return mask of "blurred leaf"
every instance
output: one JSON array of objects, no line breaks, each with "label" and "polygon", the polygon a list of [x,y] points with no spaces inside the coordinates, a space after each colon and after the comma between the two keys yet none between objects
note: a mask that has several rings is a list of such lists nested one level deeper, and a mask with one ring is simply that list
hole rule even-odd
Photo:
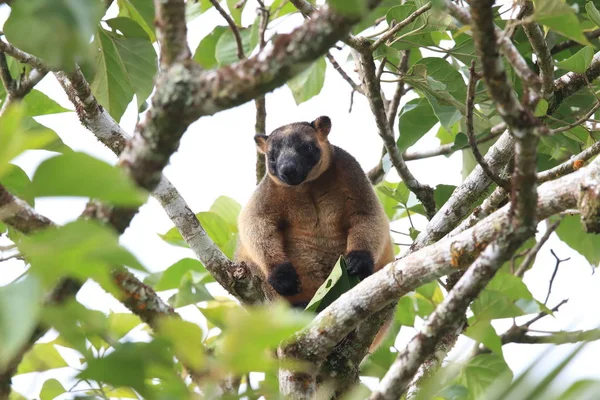
[{"label": "blurred leaf", "polygon": [[35,204],[35,198],[29,193],[28,189],[31,181],[25,172],[19,167],[13,164],[8,164],[7,170],[2,178],[2,184],[10,193],[23,200],[33,207]]},{"label": "blurred leaf", "polygon": [[489,320],[481,320],[483,321],[478,321],[474,324],[468,327],[463,334],[483,344],[488,348],[498,355],[503,356],[502,347],[502,342],[500,338],[491,324]]},{"label": "blurred leaf", "polygon": [[194,54],[193,59],[206,69],[212,69],[219,65],[216,56],[217,44],[220,38],[229,28],[224,26],[216,26],[213,31],[204,37],[200,42]]},{"label": "blurred leaf", "polygon": [[586,4],[585,8],[591,21],[594,22],[595,25],[600,28],[600,13],[592,1],[588,1]]},{"label": "blurred leaf", "polygon": [[84,281],[88,278],[93,278],[108,289],[112,288],[112,278],[108,275],[113,266],[125,265],[145,272],[145,269],[132,254],[119,245],[118,235],[113,229],[94,220],[78,220],[59,227],[49,228],[22,238],[18,247],[31,264],[30,272],[34,275],[39,276],[47,286],[53,286],[60,279],[65,276],[70,276]]},{"label": "blurred leaf", "polygon": [[291,79],[287,81],[287,85],[291,90],[296,103],[298,105],[312,98],[320,93],[325,81],[326,65],[324,57],[323,56],[309,66],[302,72]]},{"label": "blurred leaf", "polygon": [[122,169],[105,163],[84,153],[72,152],[47,159],[39,165],[33,177],[30,192],[37,197],[54,196],[76,196],[89,197],[117,205],[136,207],[142,205],[147,200],[147,194],[130,180]]},{"label": "blurred leaf", "polygon": [[204,348],[202,344],[203,334],[202,329],[197,325],[187,321],[172,317],[158,319],[158,331],[160,336],[170,342],[174,349],[174,353],[181,361],[195,370],[199,370],[204,366],[205,360]]},{"label": "blurred leaf", "polygon": [[200,15],[213,6],[210,0],[201,0],[197,1],[186,1],[186,21],[189,22],[200,16]]},{"label": "blurred leaf", "polygon": [[119,340],[129,333],[133,329],[142,323],[141,319],[137,315],[130,313],[113,313],[108,314],[108,328],[113,335],[116,340]]},{"label": "blurred leaf", "polygon": [[66,392],[66,390],[63,386],[58,380],[54,379],[48,379],[43,385],[40,394],[40,400],[52,400],[57,397]]},{"label": "blurred leaf", "polygon": [[536,106],[535,113],[534,111],[534,116],[539,117],[546,115],[548,108],[548,103],[545,99],[540,99],[540,100]]},{"label": "blurred leaf", "polygon": [[148,39],[148,34],[141,26],[131,19],[126,17],[116,17],[104,21],[112,30],[115,34],[124,36],[125,37],[132,37],[137,38]]},{"label": "blurred leaf", "polygon": [[365,0],[328,0],[328,4],[334,9],[341,14],[352,17],[359,17],[365,14],[368,10]]},{"label": "blurred leaf", "polygon": [[578,216],[565,216],[562,220],[556,231],[557,236],[570,247],[586,258],[591,265],[597,265],[600,261],[600,235],[589,234],[584,231],[582,225]]},{"label": "blurred leaf", "polygon": [[[245,6],[246,2],[241,2],[238,0],[226,0],[226,1],[230,14],[236,25],[240,26],[242,25],[241,21],[243,10]],[[239,4],[238,3],[242,6],[240,7],[235,7]]]},{"label": "blurred leaf", "polygon": [[183,277],[189,271],[195,272],[200,276],[203,283],[214,282],[214,279],[202,264],[200,261],[190,258],[185,258],[178,261],[163,271],[151,274],[144,279],[144,283],[151,285],[156,291],[161,291],[179,288]]},{"label": "blurred leaf", "polygon": [[575,10],[561,0],[534,0],[535,10],[533,14],[528,19],[536,21],[561,34],[583,45],[590,45],[589,41],[584,36],[582,27],[580,26]]},{"label": "blurred leaf", "polygon": [[198,309],[206,318],[210,323],[217,327],[222,329],[226,326],[227,322],[227,316],[231,309],[240,307],[240,305],[232,301],[228,302],[218,301],[210,301],[204,306]]},{"label": "blurred leaf", "polygon": [[169,395],[173,398],[186,398],[189,394],[185,385],[176,372],[173,364],[173,360],[162,341],[155,340],[148,343],[120,343],[113,352],[101,358],[88,359],[86,369],[79,373],[77,379],[89,379],[110,384],[116,386],[127,386],[133,388],[146,398],[155,398],[154,391],[150,385],[153,378],[160,378],[163,383],[169,383],[161,386],[169,392],[161,395]]},{"label": "blurred leaf", "polygon": [[498,384],[498,382],[503,382],[508,386],[512,378],[512,372],[502,357],[495,354],[483,354],[475,357],[466,364],[460,373],[456,381],[469,389],[470,399],[480,399],[486,390],[493,384]]},{"label": "blurred leaf", "polygon": [[29,277],[24,280],[13,283],[0,287],[0,344],[0,369],[3,369],[19,352],[22,346],[28,342],[37,324],[40,312],[42,297],[43,293],[37,280]]},{"label": "blurred leaf", "polygon": [[45,0],[27,0],[11,4],[11,12],[4,25],[4,32],[9,42],[20,49],[41,58],[52,67],[71,71],[76,63],[81,63],[91,56],[90,40],[104,13],[103,3],[99,1]]},{"label": "blurred leaf", "polygon": [[31,350],[26,353],[18,368],[17,375],[32,372],[41,372],[58,368],[67,367],[68,365],[59,353],[53,343],[36,343]]},{"label": "blurred leaf", "polygon": [[156,38],[154,31],[154,25],[155,11],[153,2],[145,0],[116,0],[119,7],[119,17],[126,17],[131,19],[141,26],[147,34],[151,41],[154,42]]},{"label": "blurred leaf", "polygon": [[268,350],[275,349],[282,340],[290,338],[295,333],[307,325],[312,319],[310,314],[297,311],[289,308],[286,304],[280,302],[266,306],[245,308],[240,307],[230,308],[226,314],[225,323],[221,339],[217,347],[216,353],[220,360],[231,372],[244,373],[251,371],[258,371],[273,370],[278,367],[278,362]]},{"label": "blurred leaf", "polygon": [[192,272],[186,272],[183,276],[177,292],[168,301],[171,306],[175,308],[178,308],[204,301],[213,300],[212,296],[208,291],[203,283],[199,282],[195,282],[191,273]]},{"label": "blurred leaf", "polygon": [[46,147],[55,141],[56,135],[53,131],[45,128],[39,129],[28,129],[25,125],[25,110],[23,106],[17,103],[9,106],[0,117],[0,147],[0,180],[12,168],[8,162],[13,159],[27,149],[38,149]]},{"label": "blurred leaf", "polygon": [[562,400],[584,400],[582,399],[590,400],[594,399],[597,394],[600,390],[600,381],[596,380],[588,379],[584,379],[575,382],[562,393],[558,398]]},{"label": "blurred leaf", "polygon": [[308,305],[306,306],[305,310],[317,313],[321,311],[347,291],[358,284],[360,280],[356,277],[349,276],[344,258],[341,256],[336,263],[328,277],[322,285],[318,289]]},{"label": "blurred leaf", "polygon": [[585,46],[579,51],[574,55],[562,61],[555,63],[558,67],[565,70],[583,74],[592,61],[594,55],[594,51],[593,47],[589,46]]},{"label": "blurred leaf", "polygon": [[24,97],[23,102],[26,105],[25,110],[27,116],[36,116],[54,114],[59,113],[68,112],[71,111],[61,106],[55,101],[50,98],[45,94],[35,89],[34,89]]},{"label": "blurred leaf", "polygon": [[423,98],[411,100],[403,106],[398,119],[398,127],[400,134],[397,142],[400,152],[403,152],[413,145],[427,133],[439,121],[428,101]]}]

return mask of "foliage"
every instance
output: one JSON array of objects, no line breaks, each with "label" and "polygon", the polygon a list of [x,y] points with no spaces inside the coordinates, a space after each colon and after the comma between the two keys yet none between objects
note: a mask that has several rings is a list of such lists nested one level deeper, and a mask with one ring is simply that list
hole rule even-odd
[{"label": "foliage", "polygon": [[[187,398],[197,387],[186,378],[184,367],[203,376],[203,393],[215,391],[218,382],[232,374],[265,373],[265,379],[247,391],[251,398],[278,396],[276,348],[312,321],[315,315],[360,282],[348,276],[342,255],[305,311],[296,311],[281,303],[246,308],[214,293],[215,279],[200,261],[185,256],[162,270],[149,273],[140,260],[120,244],[118,234],[103,223],[82,219],[59,226],[50,226],[25,236],[1,222],[0,229],[26,259],[27,270],[23,277],[0,288],[0,369],[5,368],[31,338],[40,322],[58,334],[53,340],[36,342],[20,363],[16,374],[50,371],[57,376],[59,368],[76,368],[79,382],[90,396],[133,398]],[[78,64],[102,108],[118,123],[133,99],[140,118],[155,87],[158,64],[153,3],[146,0],[116,0],[117,17],[107,17],[101,0],[12,1],[10,15],[3,28],[7,42],[44,60],[52,68],[70,71]],[[477,57],[471,27],[458,23],[434,0],[432,9],[415,18],[373,53],[379,63],[384,59],[383,76],[400,77],[416,96],[397,111],[398,149],[406,153],[434,130],[440,145],[452,145],[452,152],[463,152],[466,175],[474,166],[467,149],[466,107],[468,67]],[[20,101],[3,108],[0,117],[0,181],[8,191],[34,207],[37,199],[48,197],[83,197],[115,207],[134,208],[146,203],[149,194],[135,185],[122,169],[66,146],[57,133],[39,123],[35,117],[69,111],[35,88]],[[541,381],[532,378],[530,369],[516,379],[504,358],[502,338],[494,326],[495,320],[552,313],[506,265],[471,304],[465,335],[487,350],[441,369],[422,390],[436,399],[525,398],[539,398],[580,348]],[[44,298],[65,276],[98,283],[102,289],[118,297],[115,279],[116,267],[134,272],[175,310],[186,307],[202,314],[207,326],[174,317],[159,317],[151,328],[133,313],[96,311],[76,299],[57,305]],[[576,43],[553,55],[554,79],[570,72],[585,73],[599,47],[598,39],[585,36],[600,26],[600,13],[592,1],[535,0],[533,13],[524,21],[540,23],[550,49],[571,40]],[[596,122],[575,124],[596,102],[600,84],[597,80],[550,111],[550,100],[541,100],[534,113],[552,129],[570,126],[564,132],[540,138],[538,170],[552,168],[592,145],[599,138]],[[434,280],[400,298],[387,339],[361,366],[361,375],[382,378],[397,357],[397,335],[425,322],[448,293]],[[424,0],[385,1],[368,13],[367,1],[329,0],[331,7],[344,15],[364,18],[352,32],[368,35],[381,29],[374,21],[391,25],[402,21],[428,2]],[[209,237],[228,258],[233,258],[238,238],[237,220],[242,206],[233,199],[222,195],[208,209],[195,214]],[[420,233],[411,216],[426,214],[422,205],[406,184],[383,181],[374,188],[390,222],[411,224],[403,238],[412,243]],[[192,60],[204,69],[231,68],[239,61],[236,37],[224,21],[198,41]],[[322,56],[286,83],[297,105],[317,97],[333,71]],[[577,216],[565,216],[556,231],[559,238],[595,266],[600,262],[599,237],[585,232]],[[474,125],[476,139],[492,141],[491,128],[503,120],[482,83],[476,85]],[[244,56],[258,52],[261,18],[244,25],[244,1],[228,0],[223,3],[239,30]],[[548,398],[565,399],[584,398],[600,389],[600,381],[579,381],[559,394],[551,393]],[[13,160],[26,152],[51,153],[30,178]],[[275,0],[268,4],[272,26],[298,12],[289,1]],[[535,70],[534,51],[522,29],[514,25],[514,41],[529,67]],[[69,386],[52,377],[43,382],[40,399],[52,399],[69,391]],[[214,7],[209,0],[186,1],[186,19],[192,21]],[[6,54],[8,73],[16,82],[28,76],[32,68]],[[177,226],[157,235],[168,244],[190,250]],[[440,184],[433,189],[438,210],[452,196],[455,186]],[[511,64],[505,63],[512,85],[521,99],[525,90]],[[495,24],[503,29],[512,28],[495,7]],[[411,51],[406,73],[399,70],[402,51]],[[131,334],[133,330],[150,332],[146,342]],[[77,354],[79,365],[64,353],[65,348]],[[8,88],[1,87],[0,100],[6,105]],[[266,37],[274,45],[276,37]],[[523,251],[534,246],[529,241]]]}]

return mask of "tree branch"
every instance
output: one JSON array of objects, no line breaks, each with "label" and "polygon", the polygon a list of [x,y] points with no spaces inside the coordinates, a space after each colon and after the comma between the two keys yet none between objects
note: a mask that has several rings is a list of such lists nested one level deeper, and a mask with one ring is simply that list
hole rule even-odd
[{"label": "tree branch", "polygon": [[229,14],[222,8],[217,0],[209,0],[214,7],[219,13],[226,21],[230,28],[234,36],[236,42],[237,48],[237,56],[240,60],[244,58],[244,50],[242,41],[241,36],[239,30],[237,26]]},{"label": "tree branch", "polygon": [[[543,33],[538,24],[534,22],[530,23],[525,23],[523,26],[524,31],[530,42],[534,51],[537,56],[537,63],[539,67],[542,84],[542,95],[546,100],[552,95],[554,87],[554,69],[553,60]],[[528,1],[527,3],[533,9],[532,3]]]},{"label": "tree branch", "polygon": [[467,90],[466,109],[466,120],[467,136],[474,158],[487,176],[500,187],[504,188],[505,190],[510,191],[510,185],[509,181],[503,178],[492,171],[479,150],[476,142],[473,123],[473,114],[475,94],[475,87],[478,79],[475,70],[475,62],[473,59],[470,69],[470,77]]},{"label": "tree branch", "polygon": [[185,13],[185,2],[182,0],[154,0],[154,4],[156,11],[156,16],[155,23],[157,27],[157,38],[160,45],[160,57],[161,67],[165,69],[178,62],[184,62],[190,59],[191,55],[187,42],[187,29]]},{"label": "tree branch", "polygon": [[583,75],[572,72],[567,73],[559,78],[554,82],[554,95],[549,105],[547,113],[550,114],[554,113],[564,99],[572,95],[587,85],[587,82],[591,82],[600,76],[600,52],[597,52],[594,56],[590,64]]},{"label": "tree branch", "polygon": [[531,335],[527,333],[527,330],[521,331],[508,332],[501,336],[502,343],[505,344],[511,343],[528,344],[552,344],[557,345],[600,340],[600,329],[589,330],[566,332],[562,331],[558,332],[550,332],[544,335]]},{"label": "tree branch", "polygon": [[379,134],[383,141],[388,154],[397,172],[407,186],[423,204],[427,215],[430,219],[435,213],[436,206],[433,196],[433,189],[426,185],[420,184],[407,167],[397,147],[393,132],[389,126],[386,113],[381,94],[380,84],[376,77],[375,65],[368,41],[361,39],[362,47],[359,51],[360,65],[363,72],[362,74],[367,97],[378,128]]},{"label": "tree branch", "polygon": [[[577,42],[572,40],[567,40],[558,44],[557,44],[552,48],[551,53],[553,55],[558,53],[571,47],[578,46],[581,44]],[[600,28],[590,32],[584,32],[584,36],[589,40],[595,39],[600,37]]]}]

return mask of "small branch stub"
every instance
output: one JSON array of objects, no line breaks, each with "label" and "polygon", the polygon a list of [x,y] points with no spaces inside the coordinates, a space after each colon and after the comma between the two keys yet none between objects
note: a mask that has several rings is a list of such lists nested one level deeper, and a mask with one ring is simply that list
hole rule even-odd
[{"label": "small branch stub", "polygon": [[586,232],[600,234],[600,185],[598,182],[598,176],[594,174],[582,182],[580,186],[580,194],[578,206],[581,214],[581,222]]}]

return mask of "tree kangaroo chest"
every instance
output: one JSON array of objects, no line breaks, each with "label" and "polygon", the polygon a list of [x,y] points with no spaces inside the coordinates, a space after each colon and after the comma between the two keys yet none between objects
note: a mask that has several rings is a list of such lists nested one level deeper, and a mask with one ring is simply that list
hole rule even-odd
[{"label": "tree kangaroo chest", "polygon": [[347,228],[344,219],[345,205],[342,195],[333,191],[328,191],[316,194],[303,194],[293,202],[294,206],[288,209],[286,220],[283,225],[285,249],[295,267],[306,272],[316,273],[319,275],[328,274],[338,258],[345,251],[347,240]]}]

